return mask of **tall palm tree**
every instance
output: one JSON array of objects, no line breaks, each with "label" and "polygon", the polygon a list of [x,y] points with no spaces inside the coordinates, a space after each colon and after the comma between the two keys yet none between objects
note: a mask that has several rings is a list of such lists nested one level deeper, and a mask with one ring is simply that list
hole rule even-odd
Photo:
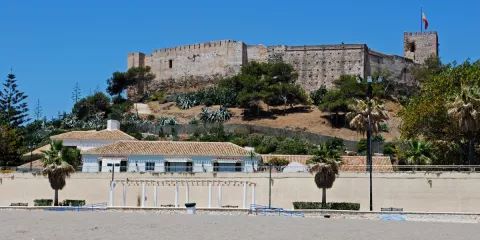
[{"label": "tall palm tree", "polygon": [[63,189],[66,184],[65,179],[75,172],[74,167],[68,163],[69,160],[67,155],[62,154],[64,148],[61,141],[52,141],[50,150],[43,151],[44,155],[42,160],[44,165],[43,174],[48,176],[51,188],[55,190],[54,199],[54,206],[58,206],[58,190]]},{"label": "tall palm tree", "polygon": [[372,134],[378,134],[380,130],[380,124],[389,119],[389,118],[383,104],[378,101],[374,99],[368,101],[360,100],[355,100],[355,104],[351,104],[349,108],[353,111],[347,113],[346,117],[350,120],[349,125],[355,129],[363,135],[366,133],[368,126],[368,119],[370,119],[372,130]]},{"label": "tall palm tree", "polygon": [[468,163],[471,164],[474,160],[474,147],[476,140],[476,136],[480,128],[480,89],[476,87],[466,87],[461,90],[460,94],[456,96],[452,102],[448,103],[448,116],[452,118],[456,123],[457,126],[462,132],[468,140]]},{"label": "tall palm tree", "polygon": [[[310,173],[315,173],[314,180],[318,188],[322,189],[322,206],[326,206],[326,189],[330,189],[333,185],[339,172],[339,166],[337,161],[333,159],[329,158],[330,159],[325,159],[318,163],[314,165],[310,168]],[[315,159],[310,160],[315,162]]]}]

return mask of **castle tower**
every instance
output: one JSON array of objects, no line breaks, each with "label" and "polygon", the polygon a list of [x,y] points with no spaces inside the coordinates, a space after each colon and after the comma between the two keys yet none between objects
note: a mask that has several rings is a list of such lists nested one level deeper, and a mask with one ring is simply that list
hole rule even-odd
[{"label": "castle tower", "polygon": [[404,57],[413,60],[415,63],[422,64],[426,61],[425,60],[431,57],[438,57],[438,37],[437,32],[404,32]]},{"label": "castle tower", "polygon": [[133,67],[144,67],[145,65],[145,54],[140,52],[133,52],[128,54],[128,58],[127,69],[129,69]]}]

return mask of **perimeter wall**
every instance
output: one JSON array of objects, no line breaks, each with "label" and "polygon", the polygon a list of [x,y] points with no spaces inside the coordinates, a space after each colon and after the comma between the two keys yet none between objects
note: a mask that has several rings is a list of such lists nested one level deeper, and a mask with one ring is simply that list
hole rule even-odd
[{"label": "perimeter wall", "polygon": [[[398,207],[408,211],[476,212],[480,212],[480,173],[419,173],[374,173],[373,183],[374,210],[378,210],[382,207]],[[0,195],[0,206],[7,206],[14,202],[26,202],[32,207],[34,199],[45,198],[53,198],[53,192],[47,179],[41,175],[34,176],[30,173],[1,174]],[[287,208],[293,208],[292,201],[321,201],[321,190],[317,188],[313,181],[313,176],[307,173],[273,173],[272,206]],[[115,179],[179,180],[183,179],[208,180],[228,180],[249,181],[257,184],[255,190],[256,204],[268,205],[268,173],[219,173],[181,174],[119,173],[115,173]],[[67,199],[84,199],[89,203],[107,202],[109,194],[109,183],[112,175],[108,173],[77,173],[67,180],[67,186],[59,192],[60,200]],[[362,210],[368,210],[369,195],[368,190],[368,175],[364,173],[341,173],[335,183],[333,188],[327,191],[327,201],[344,202],[360,202]],[[229,205],[242,207],[243,191],[243,185],[237,186],[227,186],[222,188],[222,206]],[[208,186],[190,186],[190,202],[196,202],[198,207],[207,207],[208,197]],[[174,204],[174,186],[159,186],[158,191],[158,205]],[[127,187],[127,206],[138,206],[141,193],[141,185]],[[122,206],[122,185],[118,183],[115,193],[115,205]],[[153,206],[153,187],[146,187],[146,207]],[[218,207],[218,188],[212,187],[212,207]],[[179,202],[182,206],[185,201],[186,188],[182,186],[179,190]],[[251,201],[251,187],[247,188],[247,206]]]}]

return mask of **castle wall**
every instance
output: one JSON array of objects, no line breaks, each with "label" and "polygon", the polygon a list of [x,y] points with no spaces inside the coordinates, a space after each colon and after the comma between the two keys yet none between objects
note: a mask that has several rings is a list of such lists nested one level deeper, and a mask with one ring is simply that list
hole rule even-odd
[{"label": "castle wall", "polygon": [[329,88],[333,87],[333,81],[344,75],[359,75],[363,77],[365,72],[365,62],[367,47],[362,44],[343,44],[341,45],[298,46],[277,46],[269,49],[269,59],[281,60],[292,65],[298,74],[298,78],[297,82],[307,91],[312,91],[318,89],[322,84]]},{"label": "castle wall", "polygon": [[412,69],[415,65],[414,61],[399,56],[391,55],[386,55],[375,51],[369,50],[368,54],[368,58],[366,70],[366,75],[372,75],[376,73],[387,73],[389,78],[394,80],[398,83],[402,84],[411,85],[415,84],[414,79],[412,73]]},{"label": "castle wall", "polygon": [[415,63],[424,64],[425,60],[431,57],[438,57],[438,36],[437,32],[405,32],[404,35],[404,54],[405,58],[412,59]]},{"label": "castle wall", "polygon": [[267,62],[268,60],[268,49],[266,46],[262,45],[248,45],[247,48],[247,62],[253,62],[251,61],[260,62]]},{"label": "castle wall", "polygon": [[128,67],[149,66],[156,77],[155,81],[148,87],[152,90],[162,88],[171,91],[179,90],[186,91],[214,84],[220,78],[237,74],[240,70],[242,65],[252,61],[261,62],[271,62],[282,61],[293,66],[298,75],[297,83],[301,85],[306,91],[313,91],[324,85],[328,88],[332,88],[334,81],[344,75],[357,75],[364,77],[380,72],[388,72],[391,79],[401,84],[414,85],[414,80],[410,70],[417,64],[422,64],[429,56],[438,56],[438,37],[436,32],[429,32],[425,33],[404,33],[405,57],[385,54],[371,50],[364,44],[348,44],[297,46],[278,45],[274,46],[254,45],[247,45],[240,41],[227,40],[223,41],[216,41],[156,50],[150,56],[137,52],[128,54]]},{"label": "castle wall", "polygon": [[[218,79],[224,76],[230,76],[239,72],[242,65],[246,60],[246,45],[242,42],[228,40],[224,41],[219,41],[196,44],[156,50],[151,55],[145,56],[145,65],[151,67],[151,71],[156,75],[156,79],[152,84],[153,89],[162,87],[175,89],[182,88],[186,89],[190,88],[194,88],[213,83]],[[129,59],[129,63],[128,67],[136,66],[134,60]]]}]

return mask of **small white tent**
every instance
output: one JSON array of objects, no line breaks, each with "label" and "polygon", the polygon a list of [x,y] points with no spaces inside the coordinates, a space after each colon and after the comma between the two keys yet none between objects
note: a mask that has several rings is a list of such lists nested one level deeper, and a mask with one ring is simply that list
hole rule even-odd
[{"label": "small white tent", "polygon": [[308,167],[306,165],[296,162],[290,162],[283,170],[284,173],[301,172],[308,172]]}]

